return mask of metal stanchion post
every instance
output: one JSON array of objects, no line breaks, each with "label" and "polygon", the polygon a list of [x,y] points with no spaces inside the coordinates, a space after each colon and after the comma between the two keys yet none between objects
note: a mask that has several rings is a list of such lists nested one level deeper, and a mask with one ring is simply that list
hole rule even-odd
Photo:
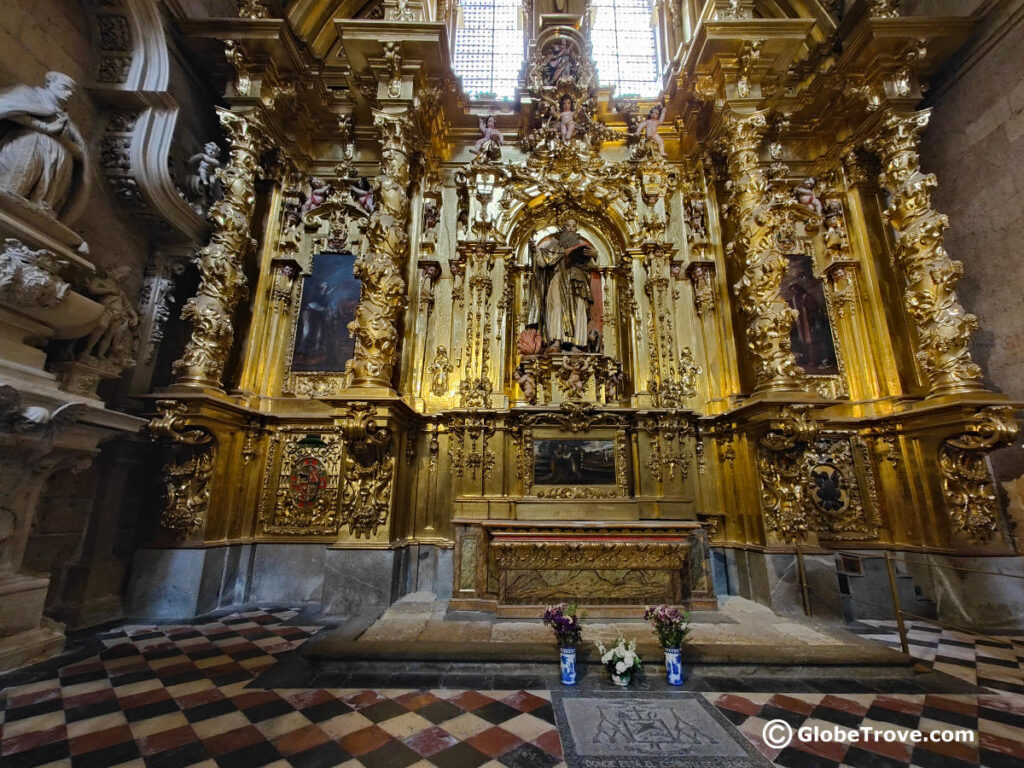
[{"label": "metal stanchion post", "polygon": [[891,553],[886,550],[885,557],[892,600],[902,652],[909,654],[909,645],[900,602],[898,593],[895,569]]},{"label": "metal stanchion post", "polygon": [[808,588],[802,551],[798,543],[796,549],[798,572],[802,594],[803,606],[806,615],[811,617],[811,608],[809,598]]}]

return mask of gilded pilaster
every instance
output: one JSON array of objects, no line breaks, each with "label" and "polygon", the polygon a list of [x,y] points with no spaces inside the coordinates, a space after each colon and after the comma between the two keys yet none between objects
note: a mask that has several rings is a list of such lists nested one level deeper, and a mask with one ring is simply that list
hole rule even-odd
[{"label": "gilded pilaster", "polygon": [[896,243],[892,256],[894,265],[905,279],[904,306],[916,329],[918,338],[916,358],[928,381],[932,396],[981,390],[981,370],[972,360],[969,350],[970,335],[978,328],[977,317],[965,311],[956,294],[955,287],[963,272],[963,263],[950,258],[942,245],[948,218],[931,207],[931,192],[937,185],[936,176],[921,172],[918,150],[920,136],[929,121],[930,110],[902,114],[889,109],[883,117],[881,127],[868,146],[878,153],[883,165],[880,181],[891,197],[883,216],[896,232]]},{"label": "gilded pilaster", "polygon": [[214,229],[210,241],[193,259],[200,272],[200,283],[197,295],[188,300],[182,311],[182,318],[192,322],[192,334],[182,357],[172,365],[179,386],[219,388],[234,336],[233,317],[235,309],[248,292],[244,263],[257,244],[249,232],[255,205],[255,182],[261,155],[269,146],[262,120],[257,112],[239,113],[219,109],[219,120],[230,141],[229,163],[217,173],[223,188],[223,197],[211,207],[208,217]]}]

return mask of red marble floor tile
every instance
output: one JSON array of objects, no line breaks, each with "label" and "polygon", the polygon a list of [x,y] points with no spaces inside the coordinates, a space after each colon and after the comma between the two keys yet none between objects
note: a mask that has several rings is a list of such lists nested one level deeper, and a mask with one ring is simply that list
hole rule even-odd
[{"label": "red marble floor tile", "polygon": [[312,724],[283,735],[274,740],[274,745],[282,755],[286,756],[298,753],[317,746],[329,740],[328,736],[316,726]]},{"label": "red marble floor tile", "polygon": [[12,697],[8,699],[6,706],[9,709],[25,706],[55,699],[61,697],[61,688],[58,683],[54,680],[54,687],[43,691],[37,691],[30,693]]},{"label": "red marble floor tile", "polygon": [[360,709],[385,700],[387,700],[375,691],[371,690],[365,690],[342,699],[348,704],[356,709]]},{"label": "red marble floor tile", "polygon": [[525,742],[517,736],[499,727],[495,726],[479,733],[466,740],[473,747],[490,757],[495,758],[510,751]]},{"label": "red marble floor tile", "polygon": [[76,664],[65,667],[60,670],[60,677],[68,677],[98,671],[105,671],[104,665],[99,661],[91,661],[89,662]]},{"label": "red marble floor tile", "polygon": [[840,743],[833,741],[804,741],[794,738],[790,746],[803,752],[837,762],[841,762],[849,745],[845,743]]},{"label": "red marble floor tile", "polygon": [[[918,746],[934,754],[955,758],[971,763],[978,763],[979,757],[977,744],[965,744],[936,742],[920,743]],[[955,726],[947,726],[951,729]]]},{"label": "red marble floor tile", "polygon": [[120,698],[119,700],[122,710],[126,710],[169,699],[171,698],[165,688],[159,688]]},{"label": "red marble floor tile", "polygon": [[0,756],[9,756],[36,748],[49,743],[66,739],[66,725],[60,725],[45,731],[35,731],[0,740]]},{"label": "red marble floor tile", "polygon": [[280,697],[276,693],[269,691],[246,691],[231,698],[232,703],[240,710],[275,701],[278,701]]},{"label": "red marble floor tile", "polygon": [[457,744],[459,740],[439,727],[435,727],[421,731],[405,739],[404,743],[423,757],[428,758],[432,755]]},{"label": "red marble floor tile", "polygon": [[394,739],[385,731],[376,725],[372,725],[347,735],[340,740],[340,745],[350,754],[356,757],[366,754],[384,745]]},{"label": "red marble floor tile", "polygon": [[253,744],[265,741],[265,737],[259,729],[254,726],[250,725],[227,732],[207,739],[203,741],[204,747],[211,756],[217,757]]},{"label": "red marble floor tile", "polygon": [[427,705],[435,702],[439,700],[435,695],[425,691],[416,691],[398,696],[393,700],[412,711],[415,711]]},{"label": "red marble floor tile", "polygon": [[990,750],[1015,757],[1024,761],[1024,743],[995,735],[982,732],[979,737],[979,743],[982,748]]},{"label": "red marble floor tile", "polygon": [[185,745],[200,740],[190,725],[185,725],[148,736],[140,741],[140,750],[143,756],[147,756]]},{"label": "red marble floor tile", "polygon": [[336,697],[327,691],[319,689],[317,690],[307,690],[289,694],[283,698],[297,709],[301,709],[334,700]]},{"label": "red marble floor tile", "polygon": [[912,715],[920,715],[924,706],[922,702],[881,695],[873,700],[872,705],[877,706],[894,711]]},{"label": "red marble floor tile", "polygon": [[738,695],[730,694],[723,694],[714,701],[715,705],[721,707],[750,716],[756,716],[760,711],[763,705],[751,701]]},{"label": "red marble floor tile", "polygon": [[476,691],[467,691],[450,700],[453,703],[465,710],[469,711],[473,711],[493,702],[495,700],[483,695]]},{"label": "red marble floor tile", "polygon": [[134,741],[134,737],[128,725],[120,725],[115,727],[92,733],[88,733],[70,739],[69,745],[70,753],[73,757],[126,742]]},{"label": "red marble floor tile", "polygon": [[965,701],[932,694],[927,694],[925,698],[925,707],[933,707],[970,716],[977,716],[977,705],[976,700],[971,700]]},{"label": "red marble floor tile", "polygon": [[562,759],[563,755],[562,747],[559,735],[557,730],[551,730],[534,739],[532,743],[558,759]]},{"label": "red marble floor tile", "polygon": [[[162,677],[174,675],[182,673],[195,671],[197,669],[194,663],[186,657],[182,657],[183,661],[179,663],[160,668],[158,674]],[[211,670],[207,669],[202,672],[207,675]]]},{"label": "red marble floor tile", "polygon": [[815,704],[793,697],[780,694],[775,694],[768,702],[769,705],[775,706],[788,711],[793,712],[807,716],[811,714],[815,708]]},{"label": "red marble floor tile", "polygon": [[504,703],[517,709],[522,712],[530,712],[548,702],[544,699],[525,691],[519,691],[501,700]]},{"label": "red marble floor tile", "polygon": [[820,703],[821,706],[825,706],[829,708],[863,717],[869,709],[859,702],[829,694],[825,696]]},{"label": "red marble floor tile", "polygon": [[62,703],[65,710],[116,699],[116,691],[112,688],[104,688],[104,689],[65,698]]}]

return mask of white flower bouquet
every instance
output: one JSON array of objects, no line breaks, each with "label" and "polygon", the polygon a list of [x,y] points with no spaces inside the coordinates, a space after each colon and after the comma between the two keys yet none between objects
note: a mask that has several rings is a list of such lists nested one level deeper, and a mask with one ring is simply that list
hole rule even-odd
[{"label": "white flower bouquet", "polygon": [[607,650],[599,641],[598,648],[602,655],[601,661],[612,676],[614,683],[621,685],[628,684],[630,677],[634,671],[641,669],[641,660],[636,651],[636,639],[627,641],[620,636],[615,646]]}]

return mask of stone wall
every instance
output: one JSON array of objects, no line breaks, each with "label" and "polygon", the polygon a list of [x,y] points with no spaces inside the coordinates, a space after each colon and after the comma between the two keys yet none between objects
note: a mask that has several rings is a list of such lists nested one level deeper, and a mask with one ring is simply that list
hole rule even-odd
[{"label": "stone wall", "polygon": [[[964,276],[958,289],[965,307],[978,316],[981,328],[974,336],[972,352],[985,371],[986,386],[1019,401],[1024,400],[1024,316],[1021,293],[1024,288],[1024,170],[1019,163],[1024,154],[1024,61],[1019,48],[1024,28],[1024,1],[1011,0],[1000,3],[986,3],[980,10],[990,9],[970,42],[945,71],[935,78],[928,103],[935,111],[922,145],[922,167],[938,176],[939,186],[933,198],[937,209],[950,216],[946,244],[951,255],[964,263]],[[1024,451],[1020,437],[1015,445],[993,455],[993,464],[1019,537],[1024,537]]]}]

